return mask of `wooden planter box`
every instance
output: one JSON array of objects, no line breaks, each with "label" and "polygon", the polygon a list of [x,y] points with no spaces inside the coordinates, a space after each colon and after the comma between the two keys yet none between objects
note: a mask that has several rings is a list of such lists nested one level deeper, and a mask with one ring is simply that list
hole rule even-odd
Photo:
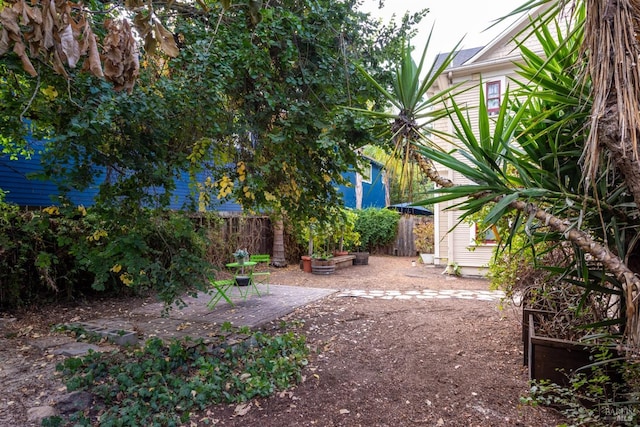
[{"label": "wooden planter box", "polygon": [[[523,331],[524,357],[523,364],[528,366],[529,380],[548,380],[562,386],[569,386],[568,374],[588,365],[594,363],[593,355],[598,352],[598,348],[590,344],[573,341],[542,336],[537,331],[537,319],[541,316],[552,316],[554,312],[524,308],[523,313]],[[612,370],[607,371],[613,381],[621,381],[620,374]],[[591,371],[587,370],[587,374]]]}]

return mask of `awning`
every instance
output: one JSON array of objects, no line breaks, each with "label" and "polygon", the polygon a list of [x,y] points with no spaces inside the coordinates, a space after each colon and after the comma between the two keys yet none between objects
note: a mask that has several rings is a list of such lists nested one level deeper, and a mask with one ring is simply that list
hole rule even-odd
[{"label": "awning", "polygon": [[433,212],[426,208],[422,206],[411,206],[411,203],[405,202],[406,203],[401,203],[388,206],[387,208],[390,209],[396,210],[404,214],[417,215],[428,216],[433,215]]}]

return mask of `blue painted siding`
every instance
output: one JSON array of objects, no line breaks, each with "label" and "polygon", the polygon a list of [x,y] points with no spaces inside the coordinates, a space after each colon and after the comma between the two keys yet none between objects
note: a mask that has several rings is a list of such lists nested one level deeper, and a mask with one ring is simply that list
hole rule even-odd
[{"label": "blue painted siding", "polygon": [[[43,207],[57,204],[57,200],[60,194],[56,185],[52,182],[38,179],[32,176],[44,172],[40,162],[41,158],[42,144],[37,142],[29,142],[35,151],[30,159],[22,158],[12,160],[7,156],[0,156],[0,188],[7,192],[6,201],[22,206]],[[99,183],[95,183],[92,187],[85,191],[70,191],[68,195],[73,204],[88,206],[94,204],[94,198],[98,192]]]},{"label": "blue painted siding", "polygon": [[[43,171],[41,164],[41,151],[44,147],[42,143],[31,143],[35,148],[35,152],[30,159],[22,158],[15,160],[10,160],[8,156],[0,156],[0,188],[7,192],[6,201],[22,206],[37,207],[43,207],[58,203],[57,199],[60,194],[54,182],[31,179],[33,174],[37,174]],[[363,196],[362,207],[385,207],[385,190],[381,177],[381,165],[372,162],[372,184],[363,183]],[[188,171],[183,173],[176,179],[176,187],[170,205],[171,209],[184,209],[190,206],[197,206],[197,200],[192,196]],[[105,178],[106,173],[101,173],[95,180],[91,188],[85,191],[72,191],[67,194],[74,204],[88,206],[93,205],[99,186]],[[355,181],[355,172],[350,172],[343,175],[353,185],[338,187],[343,194],[345,207],[356,208]],[[241,212],[242,208],[239,204],[232,202],[224,202],[211,209],[226,212]],[[195,177],[200,182],[204,182],[207,176],[204,172]],[[161,189],[155,189],[149,191],[164,191]]]},{"label": "blue painted siding", "polygon": [[[41,163],[41,146],[34,153],[30,159],[22,158],[15,160],[10,160],[8,156],[0,156],[0,188],[7,192],[5,201],[22,206],[35,207],[43,207],[60,204],[58,198],[60,194],[57,187],[53,182],[37,179],[33,176],[44,172]],[[189,175],[186,171],[176,180],[176,189],[173,195],[170,206],[171,209],[183,209],[191,204],[193,198],[189,184]],[[104,180],[106,173],[99,174],[90,188],[84,191],[71,190],[68,194],[69,199],[76,205],[90,206],[94,204],[100,185]],[[216,209],[222,211],[238,212],[242,209],[237,203],[226,202],[217,206]],[[206,177],[202,173],[197,179],[204,181]],[[161,189],[151,189],[148,191],[164,191]]]},{"label": "blue painted siding", "polygon": [[[382,166],[376,162],[371,161],[372,171],[372,183],[363,182],[362,208],[370,208],[368,207],[382,208],[386,207],[386,189],[382,179]],[[339,189],[342,193],[345,207],[356,209],[356,172],[349,172],[342,175],[351,183],[351,186],[340,186]]]}]

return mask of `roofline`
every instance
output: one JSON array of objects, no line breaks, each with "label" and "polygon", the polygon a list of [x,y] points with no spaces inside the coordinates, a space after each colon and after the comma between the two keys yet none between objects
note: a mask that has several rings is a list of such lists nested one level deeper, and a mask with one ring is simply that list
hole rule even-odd
[{"label": "roofline", "polygon": [[521,26],[524,22],[529,20],[533,16],[537,16],[541,13],[551,8],[552,4],[547,3],[537,7],[534,12],[523,12],[521,16],[497,36],[494,38],[478,52],[466,62],[466,65],[471,65],[485,53],[504,40],[506,36],[512,33],[517,27]]},{"label": "roofline", "polygon": [[513,62],[522,59],[519,55],[512,56],[501,58],[491,61],[481,62],[465,65],[447,70],[445,71],[455,74],[462,72],[474,71],[476,69],[486,70],[490,70],[495,68],[499,68],[500,66],[513,63]]}]

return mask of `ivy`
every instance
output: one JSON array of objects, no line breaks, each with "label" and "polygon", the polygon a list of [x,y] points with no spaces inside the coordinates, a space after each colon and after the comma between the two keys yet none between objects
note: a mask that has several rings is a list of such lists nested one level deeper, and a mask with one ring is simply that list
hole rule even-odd
[{"label": "ivy", "polygon": [[204,409],[213,404],[244,402],[259,396],[268,396],[276,391],[288,388],[302,379],[301,370],[307,363],[308,350],[304,337],[288,332],[272,336],[256,331],[241,345],[211,347],[200,340],[172,341],[166,343],[157,338],[152,338],[141,348],[124,349],[110,354],[92,352],[84,357],[67,359],[56,367],[66,379],[68,391],[86,390],[98,397],[96,406],[92,407],[90,414],[75,414],[68,420],[57,419],[59,425],[75,425],[72,420],[85,419],[80,425],[123,426],[156,425],[181,425],[188,422],[193,412]]}]

